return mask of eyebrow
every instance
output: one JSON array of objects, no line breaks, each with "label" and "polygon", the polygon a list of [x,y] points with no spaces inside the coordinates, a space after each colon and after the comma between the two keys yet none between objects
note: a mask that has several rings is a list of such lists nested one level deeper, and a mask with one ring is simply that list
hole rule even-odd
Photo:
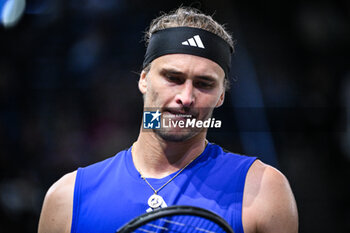
[{"label": "eyebrow", "polygon": [[[186,74],[178,70],[171,68],[162,68],[160,71],[160,73],[165,74],[179,75],[183,75],[186,76]],[[214,82],[217,81],[213,76],[209,75],[197,75],[193,78],[198,79],[202,79],[202,80]]]},{"label": "eyebrow", "polygon": [[160,71],[160,73],[164,73],[178,75],[186,75],[182,72],[171,68],[162,68]]}]

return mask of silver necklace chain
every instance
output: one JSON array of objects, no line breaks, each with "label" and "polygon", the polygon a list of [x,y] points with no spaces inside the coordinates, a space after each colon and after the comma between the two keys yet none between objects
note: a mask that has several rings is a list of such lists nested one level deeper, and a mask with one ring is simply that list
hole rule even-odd
[{"label": "silver necklace chain", "polygon": [[179,175],[185,168],[189,165],[198,157],[199,157],[199,155],[197,156],[188,163],[181,169],[170,179],[164,184],[159,188],[157,190],[153,188],[153,187],[143,175],[142,175],[140,171],[139,172],[141,176],[141,177],[148,185],[154,192],[154,194],[156,194],[163,188]]},{"label": "silver necklace chain", "polygon": [[[158,195],[158,192],[162,189],[173,180],[187,167],[197,158],[202,154],[199,154],[189,162],[182,168],[171,178],[164,184],[159,188],[157,190],[153,188],[153,187],[148,181],[142,174],[140,171],[138,171],[141,177],[154,192],[154,194],[150,196],[150,197],[148,200],[149,209],[147,209],[147,212],[160,208],[166,207],[167,206],[162,197]],[[207,146],[208,142],[209,141],[205,140],[205,147]],[[132,150],[133,152],[133,147]]]}]

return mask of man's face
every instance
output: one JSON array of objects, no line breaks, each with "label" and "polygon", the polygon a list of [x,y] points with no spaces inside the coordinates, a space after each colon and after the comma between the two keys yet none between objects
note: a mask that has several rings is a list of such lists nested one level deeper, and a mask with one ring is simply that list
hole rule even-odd
[{"label": "man's face", "polygon": [[[225,93],[224,80],[225,75],[223,69],[216,63],[208,59],[197,56],[184,54],[170,54],[158,58],[153,61],[149,72],[143,71],[140,76],[139,87],[140,91],[144,94],[144,107],[160,109],[162,113],[162,117],[173,121],[182,119],[181,115],[190,116],[199,120],[204,120],[210,117],[214,108],[220,106],[223,102]],[[166,141],[183,141],[193,137],[201,131],[199,130],[191,130],[177,127],[163,128],[160,130],[155,130],[156,134]]]}]

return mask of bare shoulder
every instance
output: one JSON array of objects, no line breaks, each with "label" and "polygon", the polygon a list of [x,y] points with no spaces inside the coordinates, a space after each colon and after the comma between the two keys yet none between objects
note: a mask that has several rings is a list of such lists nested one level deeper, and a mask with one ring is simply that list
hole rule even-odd
[{"label": "bare shoulder", "polygon": [[[295,233],[298,232],[298,214],[295,199],[287,179],[281,172],[276,169],[257,160],[252,165],[247,174],[243,202],[243,224],[248,224],[247,228],[252,229],[246,232],[268,232],[272,233],[277,232]],[[244,221],[247,217],[251,220]]]},{"label": "bare shoulder", "polygon": [[38,232],[41,233],[70,232],[72,217],[73,203],[73,199],[74,187],[76,175],[76,171],[65,175],[52,185],[46,194],[43,205],[40,217]]}]

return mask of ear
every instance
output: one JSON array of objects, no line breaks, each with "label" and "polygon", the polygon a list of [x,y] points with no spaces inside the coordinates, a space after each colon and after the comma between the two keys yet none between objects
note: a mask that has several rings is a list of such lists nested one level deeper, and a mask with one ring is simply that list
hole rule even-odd
[{"label": "ear", "polygon": [[146,72],[143,70],[140,75],[140,78],[138,84],[139,89],[142,94],[145,94],[147,90],[147,82],[146,78],[147,76],[147,72]]},{"label": "ear", "polygon": [[223,104],[225,97],[225,89],[224,89],[221,94],[217,103],[215,107],[216,107],[216,108],[221,106]]}]

